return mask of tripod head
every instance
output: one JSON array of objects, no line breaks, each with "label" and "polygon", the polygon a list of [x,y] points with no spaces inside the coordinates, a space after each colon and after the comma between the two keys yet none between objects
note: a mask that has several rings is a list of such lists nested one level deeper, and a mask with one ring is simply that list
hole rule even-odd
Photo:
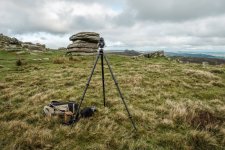
[{"label": "tripod head", "polygon": [[103,37],[100,37],[100,38],[99,42],[98,47],[102,49],[105,47],[105,42]]}]

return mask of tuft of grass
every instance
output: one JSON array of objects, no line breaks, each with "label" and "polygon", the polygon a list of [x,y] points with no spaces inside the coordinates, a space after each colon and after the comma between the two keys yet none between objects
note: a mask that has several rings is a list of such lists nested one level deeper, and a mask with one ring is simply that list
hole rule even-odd
[{"label": "tuft of grass", "polygon": [[53,61],[54,64],[63,64],[67,62],[69,60],[65,57],[59,57],[61,56],[54,58]]},{"label": "tuft of grass", "polygon": [[19,58],[16,62],[16,66],[21,66],[22,64],[21,58],[20,60]]},{"label": "tuft of grass", "polygon": [[176,122],[178,124],[185,123],[189,124],[192,128],[207,129],[211,127],[211,126],[215,126],[215,127],[222,124],[224,122],[225,118],[218,113],[214,111],[214,109],[207,105],[202,103],[203,102],[195,102],[189,101],[180,103],[176,103],[169,101],[167,102],[171,109],[171,110],[169,113],[169,118],[170,118]]},{"label": "tuft of grass", "polygon": [[209,132],[205,131],[200,131],[194,130],[190,132],[188,136],[188,141],[191,146],[192,144],[192,148],[197,150],[208,149],[221,149],[224,147],[220,147],[217,142],[216,138],[212,136]]},{"label": "tuft of grass", "polygon": [[222,74],[225,72],[221,69],[214,69],[210,71],[211,73]]},{"label": "tuft of grass", "polygon": [[195,70],[189,69],[184,71],[188,74],[186,75],[188,75],[199,78],[214,79],[219,79],[219,77],[209,72],[200,70]]},{"label": "tuft of grass", "polygon": [[14,145],[10,148],[17,149],[50,149],[54,146],[51,143],[52,137],[51,130],[46,129],[32,128],[34,129],[29,129],[25,131],[22,137],[16,139]]}]

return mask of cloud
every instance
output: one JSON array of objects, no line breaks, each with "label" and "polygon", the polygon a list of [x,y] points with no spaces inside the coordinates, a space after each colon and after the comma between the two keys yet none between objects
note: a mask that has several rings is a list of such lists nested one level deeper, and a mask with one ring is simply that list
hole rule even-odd
[{"label": "cloud", "polygon": [[204,17],[220,15],[225,13],[225,1],[223,0],[218,0],[214,1],[210,0],[197,0],[199,1],[193,0],[141,0],[143,1],[137,0],[127,0],[127,8],[125,13],[129,14],[130,10],[132,10],[134,19],[138,19],[152,21],[152,20],[157,21],[183,21],[195,19]]},{"label": "cloud", "polygon": [[12,36],[14,36],[25,41],[44,43],[49,47],[56,48],[64,46],[65,47],[70,43],[69,38],[72,34],[83,31],[92,31],[100,33],[106,39],[107,49],[138,49],[142,50],[161,49],[203,49],[221,49],[225,50],[225,0],[219,0],[214,1],[210,0],[149,0],[117,0],[113,1],[105,0],[53,0],[4,0],[0,0],[0,32]]},{"label": "cloud", "polygon": [[64,34],[72,31],[85,30],[94,30],[97,28],[99,29],[103,27],[104,23],[108,21],[108,18],[117,14],[114,10],[101,5],[97,3],[92,3],[87,5],[82,3],[78,3],[74,1],[69,1],[55,0],[53,4],[52,1],[43,1],[43,0],[31,2],[27,0],[23,0],[19,1],[14,0],[8,1],[4,0],[0,2],[0,17],[5,21],[1,21],[0,24],[1,27],[0,32],[8,31],[9,32],[18,34],[25,33],[46,32],[58,34]]}]

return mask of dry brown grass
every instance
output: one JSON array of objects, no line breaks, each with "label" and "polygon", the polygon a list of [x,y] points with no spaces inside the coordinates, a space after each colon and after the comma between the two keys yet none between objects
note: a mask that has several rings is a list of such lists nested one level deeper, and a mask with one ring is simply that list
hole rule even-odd
[{"label": "dry brown grass", "polygon": [[220,79],[220,78],[212,73],[207,71],[198,70],[186,69],[188,70],[184,70],[184,71],[187,75],[199,78],[203,78],[204,80],[204,78],[209,79],[217,79],[215,80],[219,79]]},{"label": "dry brown grass", "polygon": [[66,57],[62,57],[60,56],[53,59],[53,61],[54,64],[62,64],[68,62],[70,60]]},{"label": "dry brown grass", "polygon": [[171,101],[167,101],[167,105],[171,108],[171,111],[169,113],[169,118],[173,119],[172,120],[184,123],[187,123],[195,128],[204,129],[209,129],[213,126],[215,127],[222,124],[223,123],[225,119],[224,116],[220,116],[220,115],[217,111],[221,108],[219,107],[215,110],[211,107],[206,104],[204,104],[201,102],[194,102],[189,100],[184,103],[185,102],[179,103],[175,103]]}]

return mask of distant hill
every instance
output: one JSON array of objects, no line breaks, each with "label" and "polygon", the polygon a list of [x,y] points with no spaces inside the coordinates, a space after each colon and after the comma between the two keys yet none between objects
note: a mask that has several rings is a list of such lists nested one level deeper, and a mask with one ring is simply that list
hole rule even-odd
[{"label": "distant hill", "polygon": [[198,63],[203,64],[201,63],[206,62],[211,65],[218,65],[225,64],[225,59],[214,58],[210,58],[196,57],[188,57],[176,56],[171,57],[179,60],[185,63]]},{"label": "distant hill", "polygon": [[[225,59],[225,53],[216,53],[210,52],[206,54],[204,53],[195,53],[189,52],[191,53],[187,52],[165,52],[165,55],[169,57],[179,56],[183,57],[187,57],[202,58],[212,58]],[[138,56],[138,55],[150,52],[152,51],[144,51],[128,50],[111,50],[109,51],[105,51],[108,53],[116,54],[121,55],[134,56]]]},{"label": "distant hill", "polygon": [[186,63],[188,62],[193,63],[200,63],[200,64],[204,62],[206,62],[211,65],[218,65],[225,64],[225,57],[222,56],[224,55],[218,56],[216,56],[208,54],[204,54],[200,53],[199,54],[195,53],[197,54],[189,53],[178,53],[170,52],[166,52],[166,56],[171,57],[177,59],[178,59],[183,62]]},{"label": "distant hill", "polygon": [[195,53],[181,53],[169,52],[165,52],[166,56],[171,56],[169,57],[173,56],[177,56],[188,57],[203,58],[216,58],[225,59],[225,57],[221,56],[216,56],[209,54]]},{"label": "distant hill", "polygon": [[[218,53],[213,53],[213,55],[208,54],[196,53],[191,53],[185,52],[187,53],[177,52],[165,52],[165,55],[174,59],[177,59],[185,63],[189,62],[190,63],[196,63],[203,64],[201,63],[206,62],[211,65],[218,65],[225,64],[225,57],[220,53],[222,55],[216,54]],[[122,55],[131,56],[137,56],[148,52],[143,52],[132,50],[113,50],[111,51],[106,51],[106,53]]]}]

